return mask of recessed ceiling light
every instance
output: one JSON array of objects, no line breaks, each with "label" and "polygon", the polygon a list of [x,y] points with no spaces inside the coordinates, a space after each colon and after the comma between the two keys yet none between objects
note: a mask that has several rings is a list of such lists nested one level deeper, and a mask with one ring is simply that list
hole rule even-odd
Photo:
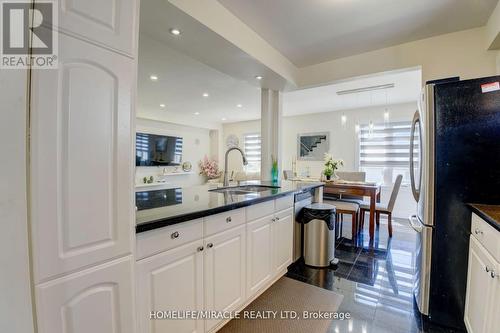
[{"label": "recessed ceiling light", "polygon": [[205,92],[205,93],[202,94],[203,97],[209,97],[209,94]]},{"label": "recessed ceiling light", "polygon": [[201,113],[199,112],[195,112],[194,115],[199,115]]},{"label": "recessed ceiling light", "polygon": [[223,121],[225,121],[227,119],[224,117],[220,119]]},{"label": "recessed ceiling light", "polygon": [[259,75],[258,75],[254,77],[258,80],[262,80],[263,78],[263,76]]},{"label": "recessed ceiling light", "polygon": [[154,74],[151,74],[150,76],[150,80],[153,81],[157,81],[158,80],[158,76]]},{"label": "recessed ceiling light", "polygon": [[241,108],[243,107],[242,104],[237,104],[236,107]]},{"label": "recessed ceiling light", "polygon": [[158,105],[161,107],[159,108],[165,108],[165,106],[167,105],[163,104]]},{"label": "recessed ceiling light", "polygon": [[180,30],[175,28],[171,28],[169,31],[171,34],[177,36],[181,34],[181,31]]}]

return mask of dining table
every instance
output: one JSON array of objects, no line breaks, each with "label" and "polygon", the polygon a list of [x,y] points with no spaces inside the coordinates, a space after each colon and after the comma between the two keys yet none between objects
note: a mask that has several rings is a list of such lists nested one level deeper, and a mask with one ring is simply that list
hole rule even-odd
[{"label": "dining table", "polygon": [[375,221],[375,217],[376,203],[380,201],[381,187],[380,183],[352,182],[335,180],[331,181],[326,180],[324,188],[324,193],[337,195],[341,198],[342,196],[357,197],[369,197],[370,199],[369,233],[370,239],[374,239]]}]

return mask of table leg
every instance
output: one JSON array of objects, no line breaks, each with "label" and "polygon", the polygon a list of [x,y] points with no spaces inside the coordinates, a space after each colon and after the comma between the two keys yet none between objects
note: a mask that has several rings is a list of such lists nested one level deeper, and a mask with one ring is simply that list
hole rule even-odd
[{"label": "table leg", "polygon": [[373,239],[374,238],[374,234],[375,214],[375,210],[376,198],[376,194],[374,193],[372,193],[370,197],[370,208],[369,227],[369,233],[370,239]]}]

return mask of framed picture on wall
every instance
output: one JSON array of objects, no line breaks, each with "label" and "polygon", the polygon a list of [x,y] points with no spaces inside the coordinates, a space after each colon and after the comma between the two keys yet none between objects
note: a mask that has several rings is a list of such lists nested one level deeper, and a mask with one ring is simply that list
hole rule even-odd
[{"label": "framed picture on wall", "polygon": [[315,133],[308,133],[298,134],[297,141],[297,155],[299,160],[318,161],[322,161],[325,153],[329,152],[330,146],[330,137],[329,132],[317,132]]}]

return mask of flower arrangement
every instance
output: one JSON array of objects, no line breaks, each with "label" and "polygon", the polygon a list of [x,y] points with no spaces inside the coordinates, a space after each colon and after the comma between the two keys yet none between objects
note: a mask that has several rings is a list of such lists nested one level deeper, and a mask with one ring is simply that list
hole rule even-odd
[{"label": "flower arrangement", "polygon": [[331,177],[340,166],[343,166],[343,160],[339,159],[340,160],[334,160],[332,155],[328,153],[324,153],[324,164],[325,168],[323,172],[326,177],[327,177],[328,181]]},{"label": "flower arrangement", "polygon": [[220,177],[221,173],[219,170],[218,164],[216,160],[211,160],[206,156],[205,155],[204,159],[199,162],[200,171],[200,175],[204,175],[205,176],[209,179],[214,179]]}]

